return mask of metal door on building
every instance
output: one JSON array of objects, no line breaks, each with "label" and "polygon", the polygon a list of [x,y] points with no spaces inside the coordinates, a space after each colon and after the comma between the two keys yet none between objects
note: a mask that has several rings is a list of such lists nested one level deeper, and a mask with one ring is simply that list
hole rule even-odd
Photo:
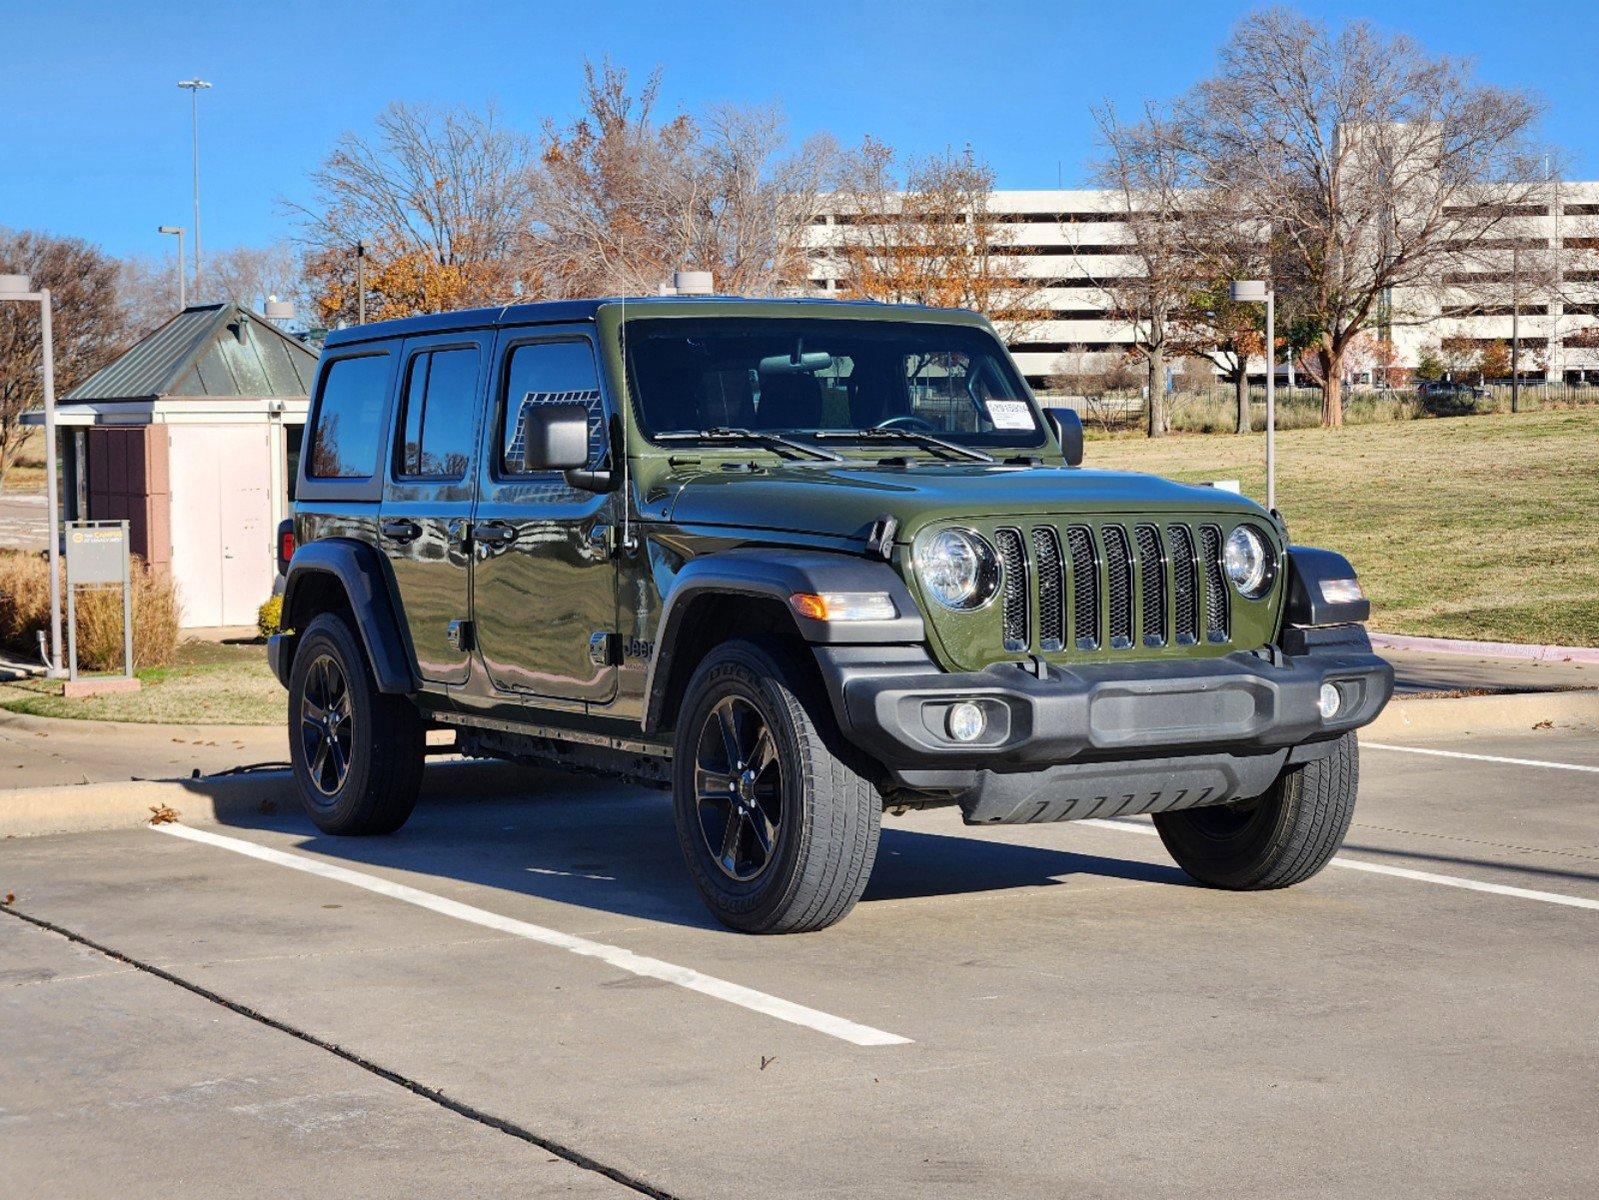
[{"label": "metal door on building", "polygon": [[271,475],[273,465],[266,425],[174,425],[170,426],[170,450],[172,566],[185,627],[254,625],[259,606],[271,595],[273,576],[271,504]]}]

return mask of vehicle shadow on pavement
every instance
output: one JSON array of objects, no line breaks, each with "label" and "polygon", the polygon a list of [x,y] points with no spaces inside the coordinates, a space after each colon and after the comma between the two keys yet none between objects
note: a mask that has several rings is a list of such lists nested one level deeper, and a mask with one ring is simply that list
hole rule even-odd
[{"label": "vehicle shadow on pavement", "polygon": [[[321,835],[294,806],[230,815],[229,824],[302,836],[296,848],[355,866],[380,868],[463,882],[591,910],[685,926],[721,930],[703,906],[684,866],[667,794],[608,781],[528,770],[509,777],[498,771],[490,787],[456,769],[447,782],[433,773],[412,819],[396,834],[365,839]],[[883,828],[877,861],[863,903],[1061,885],[1077,875],[1188,886],[1193,881],[1174,867],[1007,842],[995,838],[899,829],[890,818]],[[410,879],[415,887],[434,888],[426,879]]]}]

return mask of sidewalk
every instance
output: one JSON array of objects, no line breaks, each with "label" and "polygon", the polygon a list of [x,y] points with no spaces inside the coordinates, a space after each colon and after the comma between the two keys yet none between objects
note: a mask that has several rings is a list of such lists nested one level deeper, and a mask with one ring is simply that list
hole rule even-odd
[{"label": "sidewalk", "polygon": [[257,763],[285,763],[288,757],[287,736],[283,727],[147,725],[40,718],[0,711],[0,790],[143,779],[189,778],[197,770],[204,776]]},{"label": "sidewalk", "polygon": [[1420,696],[1443,693],[1506,692],[1531,692],[1577,689],[1599,689],[1599,667],[1593,664],[1472,657],[1467,655],[1379,649],[1378,653],[1392,663],[1396,672],[1396,696]]}]

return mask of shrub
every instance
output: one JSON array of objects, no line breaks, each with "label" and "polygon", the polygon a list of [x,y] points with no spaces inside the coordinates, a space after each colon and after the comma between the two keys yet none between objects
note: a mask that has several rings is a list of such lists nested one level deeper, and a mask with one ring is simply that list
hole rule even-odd
[{"label": "shrub", "polygon": [[282,612],[282,597],[274,594],[258,608],[257,625],[258,630],[263,639],[279,632]]},{"label": "shrub", "polygon": [[[44,554],[0,552],[0,643],[32,660],[37,655],[38,631],[49,631],[49,570]],[[132,600],[135,668],[166,665],[172,661],[179,637],[177,592],[169,575],[149,570],[136,555],[130,569]],[[76,630],[79,667],[91,671],[121,669],[123,656],[123,606],[119,589],[81,589],[76,598]]]}]

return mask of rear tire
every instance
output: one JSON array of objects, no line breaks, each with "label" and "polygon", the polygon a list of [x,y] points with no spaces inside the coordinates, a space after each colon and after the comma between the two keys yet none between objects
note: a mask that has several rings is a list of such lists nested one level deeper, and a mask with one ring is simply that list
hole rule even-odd
[{"label": "rear tire", "polygon": [[359,640],[340,616],[327,612],[313,619],[299,638],[289,682],[289,723],[291,762],[302,803],[309,817],[322,832],[338,835],[362,835],[394,832],[406,822],[417,800],[425,753],[425,729],[419,713],[408,697],[379,693]]},{"label": "rear tire", "polygon": [[1262,797],[1218,806],[1154,814],[1154,823],[1170,854],[1187,873],[1206,886],[1234,890],[1264,890],[1295,885],[1316,875],[1341,847],[1353,815],[1358,790],[1359,750],[1353,732],[1340,736],[1330,755],[1285,770]]},{"label": "rear tire", "polygon": [[847,916],[866,886],[876,855],[883,804],[875,788],[841,758],[829,708],[808,674],[781,644],[740,640],[718,646],[703,661],[688,684],[677,726],[673,772],[675,813],[680,844],[691,875],[713,915],[732,928],[751,933],[787,933],[820,930]]}]

